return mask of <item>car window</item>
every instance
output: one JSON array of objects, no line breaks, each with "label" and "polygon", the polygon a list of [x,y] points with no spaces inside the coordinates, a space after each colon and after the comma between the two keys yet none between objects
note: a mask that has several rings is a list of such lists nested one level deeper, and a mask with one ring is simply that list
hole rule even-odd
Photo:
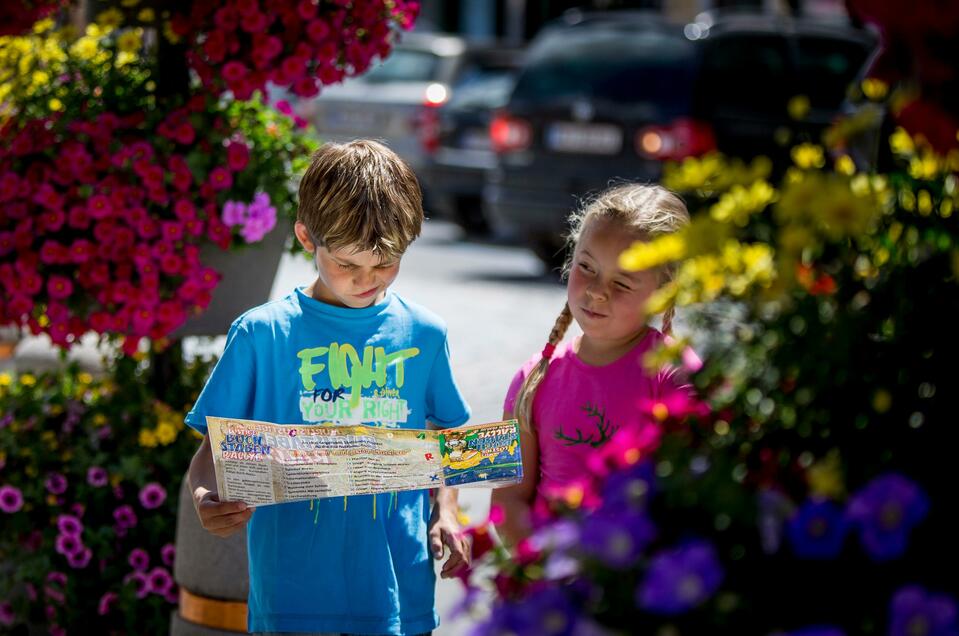
[{"label": "car window", "polygon": [[371,83],[404,82],[427,82],[432,81],[436,78],[440,65],[440,57],[428,51],[412,49],[395,48],[391,54],[383,61],[372,68],[362,77],[364,81]]},{"label": "car window", "polygon": [[871,50],[866,44],[842,39],[817,36],[801,36],[798,40],[798,72],[797,93],[806,95],[809,99],[812,107],[832,110],[838,109],[846,95],[847,89],[865,62]]},{"label": "car window", "polygon": [[458,83],[453,86],[451,99],[448,104],[448,108],[459,109],[490,108],[497,108],[505,104],[515,81],[515,71],[511,69],[495,69],[497,70],[476,71],[463,75]]},{"label": "car window", "polygon": [[572,29],[566,31],[554,31],[531,49],[526,69],[521,73],[511,99],[529,102],[555,102],[564,98],[587,97],[623,104],[655,103],[662,111],[681,110],[688,102],[690,81],[695,61],[693,45],[678,32],[672,33],[659,27]]},{"label": "car window", "polygon": [[786,40],[783,36],[758,34],[736,34],[703,41],[701,70],[696,89],[696,110],[710,120],[712,115],[727,116],[757,115],[763,117],[779,116],[785,113],[788,99],[797,92],[793,81]]}]

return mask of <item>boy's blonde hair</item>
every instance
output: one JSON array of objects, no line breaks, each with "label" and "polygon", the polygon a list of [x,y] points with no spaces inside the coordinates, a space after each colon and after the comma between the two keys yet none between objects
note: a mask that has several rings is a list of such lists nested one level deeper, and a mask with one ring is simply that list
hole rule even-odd
[{"label": "boy's blonde hair", "polygon": [[[575,247],[590,222],[597,219],[605,219],[621,224],[624,231],[635,236],[639,240],[648,241],[662,235],[678,231],[689,224],[689,214],[685,205],[679,197],[667,189],[657,185],[644,185],[628,183],[607,189],[591,199],[583,207],[572,214],[569,219],[571,229],[567,241],[567,256],[563,271],[564,276],[568,275],[572,265]],[[544,378],[548,368],[552,349],[561,342],[573,318],[567,302],[554,324],[542,358],[526,377],[517,395],[514,417],[518,419],[525,430],[531,430],[532,414],[532,405],[536,390]],[[663,333],[671,333],[675,307],[671,306],[664,313],[662,323]],[[664,282],[671,281],[675,273],[675,265],[667,265],[660,269]]]},{"label": "boy's blonde hair", "polygon": [[357,140],[345,144],[326,143],[315,153],[300,183],[297,219],[305,225],[314,241],[330,249],[352,246],[358,251],[373,251],[386,261],[399,259],[420,232],[424,216],[421,191],[415,175],[406,163],[394,152],[382,144],[369,140]]}]

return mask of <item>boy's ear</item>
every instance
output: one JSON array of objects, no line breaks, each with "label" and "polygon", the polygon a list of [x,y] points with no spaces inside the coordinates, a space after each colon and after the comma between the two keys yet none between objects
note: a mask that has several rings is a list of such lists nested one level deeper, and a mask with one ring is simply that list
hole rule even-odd
[{"label": "boy's ear", "polygon": [[305,224],[299,221],[296,221],[294,227],[294,232],[297,239],[303,248],[308,252],[312,254],[315,251],[316,247]]}]

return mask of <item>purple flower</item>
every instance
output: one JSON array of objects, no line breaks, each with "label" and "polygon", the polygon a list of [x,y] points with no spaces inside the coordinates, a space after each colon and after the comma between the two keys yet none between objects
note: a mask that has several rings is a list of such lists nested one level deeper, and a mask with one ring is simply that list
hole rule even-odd
[{"label": "purple flower", "polygon": [[154,509],[163,504],[167,496],[165,489],[158,482],[150,482],[143,487],[139,493],[139,500],[142,506],[146,509]]},{"label": "purple flower", "polygon": [[54,495],[58,495],[62,494],[66,491],[68,483],[66,477],[59,473],[50,473],[45,482],[45,486],[48,491]]},{"label": "purple flower", "polygon": [[122,505],[114,510],[113,516],[119,528],[125,530],[136,526],[137,522],[137,518],[133,508],[129,505]]},{"label": "purple flower", "polygon": [[848,517],[860,530],[860,538],[866,552],[874,561],[882,561],[901,557],[907,548],[908,536],[912,529],[924,519],[929,510],[929,501],[917,484],[905,477],[897,474],[888,474],[876,478],[851,498],[847,511]]},{"label": "purple flower", "polygon": [[79,536],[83,529],[83,525],[77,517],[72,515],[62,514],[58,516],[57,524],[59,532],[64,535]]},{"label": "purple flower", "polygon": [[644,515],[625,509],[622,514],[598,513],[586,518],[582,524],[581,545],[584,551],[608,566],[617,569],[625,569],[635,564],[641,553],[655,537],[656,529]]},{"label": "purple flower", "polygon": [[12,605],[8,602],[2,602],[0,605],[0,625],[7,627],[11,626],[16,618]]},{"label": "purple flower", "polygon": [[559,519],[535,530],[534,534],[530,538],[530,546],[537,550],[546,551],[564,552],[579,544],[580,538],[580,530],[576,523],[567,519]]},{"label": "purple flower", "polygon": [[64,534],[59,534],[55,540],[55,548],[58,553],[68,557],[78,552],[83,550],[84,547],[78,535]]},{"label": "purple flower", "polygon": [[259,241],[276,225],[276,208],[270,205],[269,194],[260,192],[256,195],[253,201],[247,209],[247,215],[240,233],[247,243],[254,243]]},{"label": "purple flower", "polygon": [[848,529],[848,524],[841,507],[832,502],[824,500],[811,500],[804,503],[788,522],[787,532],[793,551],[800,559],[829,559],[837,557],[842,549]]},{"label": "purple flower", "polygon": [[90,548],[83,547],[80,551],[67,555],[68,564],[75,569],[81,569],[87,567],[92,557],[92,552]]},{"label": "purple flower", "polygon": [[168,543],[163,546],[161,550],[161,556],[163,563],[169,567],[171,567],[174,565],[175,557],[176,550],[173,544]]},{"label": "purple flower", "polygon": [[145,550],[138,548],[134,548],[130,553],[128,557],[128,563],[134,570],[141,571],[145,571],[149,565],[149,558],[148,554]]},{"label": "purple flower", "polygon": [[627,507],[642,511],[651,497],[655,476],[655,469],[651,461],[642,461],[627,469],[612,473],[604,482],[602,489],[602,510],[620,511]]},{"label": "purple flower", "polygon": [[680,614],[700,604],[714,594],[719,587],[723,577],[722,569],[714,549],[711,545],[703,541],[694,541],[670,550],[663,551],[652,558],[645,578],[640,584],[635,595],[638,605],[654,613],[668,615]]},{"label": "purple flower", "polygon": [[87,481],[89,485],[96,487],[102,487],[108,484],[108,473],[104,468],[97,466],[91,466],[87,472]]},{"label": "purple flower", "polygon": [[507,633],[522,635],[566,635],[578,632],[576,628],[579,621],[578,610],[570,597],[559,588],[546,587],[517,603],[503,603],[495,606],[487,622],[478,626],[471,632],[472,636],[492,636]]},{"label": "purple flower", "polygon": [[169,572],[164,567],[154,567],[147,576],[150,592],[157,594],[162,596],[169,592],[173,585],[173,580]]},{"label": "purple flower", "polygon": [[149,585],[147,577],[145,573],[138,571],[136,571],[131,573],[124,578],[124,583],[133,583],[136,597],[139,599],[145,598],[149,593]]},{"label": "purple flower", "polygon": [[231,200],[225,203],[221,212],[221,217],[224,224],[230,227],[243,224],[247,216],[246,205],[240,202]]},{"label": "purple flower", "polygon": [[21,491],[17,488],[9,485],[0,486],[0,509],[5,513],[11,514],[19,511],[23,505],[23,499]]},{"label": "purple flower", "polygon": [[113,592],[106,592],[99,601],[98,606],[98,614],[102,616],[108,614],[112,606],[118,598],[117,594]]},{"label": "purple flower", "polygon": [[930,594],[920,586],[913,585],[900,588],[893,597],[890,610],[890,636],[956,636],[959,632],[957,625],[957,606],[953,599],[945,595]]}]

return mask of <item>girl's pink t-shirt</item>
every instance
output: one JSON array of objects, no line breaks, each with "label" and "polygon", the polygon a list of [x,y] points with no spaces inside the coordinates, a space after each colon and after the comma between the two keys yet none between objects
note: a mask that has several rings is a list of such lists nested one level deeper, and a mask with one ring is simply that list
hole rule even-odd
[{"label": "girl's pink t-shirt", "polygon": [[[604,366],[592,366],[585,363],[574,353],[572,341],[561,343],[553,353],[545,378],[537,389],[532,408],[533,424],[539,447],[539,481],[536,490],[540,498],[546,493],[553,493],[587,476],[587,458],[619,430],[632,428],[659,427],[659,423],[639,406],[643,398],[655,401],[677,390],[690,387],[684,373],[676,367],[664,368],[655,373],[646,372],[643,365],[643,354],[662,343],[666,336],[651,327],[647,334],[634,348],[617,360]],[[504,403],[504,411],[514,413],[517,394],[526,376],[542,358],[538,353],[527,362],[513,378]]]}]

